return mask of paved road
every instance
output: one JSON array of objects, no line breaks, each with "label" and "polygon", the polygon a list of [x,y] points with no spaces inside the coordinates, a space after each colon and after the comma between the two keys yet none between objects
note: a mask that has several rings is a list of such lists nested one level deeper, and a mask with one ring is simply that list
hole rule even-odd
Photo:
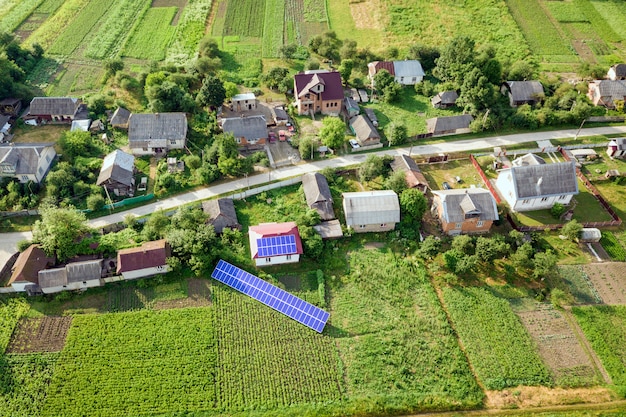
[{"label": "paved road", "polygon": [[[229,193],[241,189],[254,187],[270,181],[278,180],[321,170],[327,167],[341,168],[362,162],[370,154],[351,154],[330,159],[276,169],[268,173],[253,175],[245,179],[239,179],[209,186],[209,187],[157,201],[147,205],[95,219],[88,221],[91,227],[100,228],[109,224],[122,222],[125,216],[129,214],[139,217],[152,213],[158,210],[169,210],[187,203],[207,199],[220,194]],[[427,155],[451,152],[459,152],[492,148],[496,146],[507,146],[535,141],[575,137],[578,129],[567,130],[538,132],[455,141],[437,144],[379,150],[376,154],[381,155],[398,155],[407,154],[416,155],[423,154]],[[30,232],[24,233],[11,233],[3,234],[0,243],[0,265],[4,265],[9,256],[16,251],[17,242],[31,237]],[[614,134],[626,134],[626,126],[613,126],[582,129],[578,136],[588,136]]]}]

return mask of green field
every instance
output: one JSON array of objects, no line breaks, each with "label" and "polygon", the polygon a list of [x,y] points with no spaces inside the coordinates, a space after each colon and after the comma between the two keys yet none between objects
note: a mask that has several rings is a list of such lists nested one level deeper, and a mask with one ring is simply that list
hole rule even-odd
[{"label": "green field", "polygon": [[171,23],[178,10],[176,7],[161,7],[157,8],[149,8],[143,16],[130,37],[122,52],[123,56],[141,59],[162,60],[165,58],[165,51],[169,44],[175,32],[176,28]]},{"label": "green field", "polygon": [[13,3],[9,1],[4,3],[0,3],[0,31],[12,32],[14,30],[25,20],[39,7],[43,0],[23,0]]},{"label": "green field", "polygon": [[9,299],[5,301],[0,300],[0,359],[10,340],[12,333],[20,318],[24,316],[28,312],[29,306],[23,299]]}]

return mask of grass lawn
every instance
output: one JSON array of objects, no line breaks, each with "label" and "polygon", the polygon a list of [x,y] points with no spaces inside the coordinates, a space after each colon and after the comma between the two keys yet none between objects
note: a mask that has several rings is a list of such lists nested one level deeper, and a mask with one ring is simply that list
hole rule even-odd
[{"label": "grass lawn", "polygon": [[12,142],[17,143],[56,143],[64,132],[69,131],[69,125],[52,125],[34,126],[25,125],[21,126],[16,126],[13,130],[14,137]]},{"label": "grass lawn", "polygon": [[[363,48],[368,47],[375,50],[380,50],[383,46],[383,26],[380,19],[375,19],[374,15],[381,12],[378,0],[359,3],[353,3],[348,0],[333,0],[327,2],[328,13],[330,30],[335,31],[339,39],[351,39],[356,41],[359,48]],[[369,9],[372,11],[369,15],[361,14],[357,17],[360,17],[359,27],[356,26],[353,13],[359,13],[359,9],[365,11]]]},{"label": "grass lawn", "polygon": [[[442,189],[442,182],[446,181],[454,188],[470,188],[471,185],[484,188],[484,184],[477,171],[471,163],[469,159],[462,159],[439,164],[419,165],[428,182],[430,187],[434,190]],[[462,183],[457,184],[455,178],[457,175],[462,179]]]}]

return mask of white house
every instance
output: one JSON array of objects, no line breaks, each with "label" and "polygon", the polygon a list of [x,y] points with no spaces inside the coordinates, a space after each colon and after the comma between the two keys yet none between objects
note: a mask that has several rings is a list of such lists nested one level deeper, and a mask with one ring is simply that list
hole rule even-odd
[{"label": "white house", "polygon": [[381,191],[351,192],[347,193],[343,193],[343,207],[347,226],[359,233],[372,232],[381,232],[393,230],[395,226],[400,220],[400,208],[397,194],[391,190],[383,190]]},{"label": "white house", "polygon": [[140,247],[119,250],[117,254],[117,273],[127,280],[167,273],[169,269],[166,260],[171,254],[171,250],[169,245],[163,238],[162,240],[146,242]]},{"label": "white house", "polygon": [[257,101],[254,93],[241,93],[243,94],[238,94],[232,97],[231,101],[232,105],[231,106],[231,110],[237,112],[242,112],[250,110],[256,110],[257,106]]},{"label": "white house", "polygon": [[257,266],[266,266],[289,263],[295,263],[299,262],[299,258],[303,251],[302,243],[297,226],[295,222],[286,222],[282,223],[266,223],[249,227],[249,237],[251,256]]},{"label": "white house", "polygon": [[98,287],[102,285],[101,279],[102,271],[102,259],[70,263],[61,268],[46,269],[39,271],[38,276],[40,289],[44,294],[48,294],[60,292],[68,290],[74,290]]},{"label": "white house", "polygon": [[404,85],[414,85],[422,81],[425,74],[420,62],[416,60],[406,60],[402,61],[376,61],[368,63],[368,76],[373,84],[375,74],[384,69],[388,71],[394,78],[397,83]]},{"label": "white house", "polygon": [[569,204],[573,196],[578,194],[578,183],[574,161],[548,164],[540,157],[529,154],[515,160],[512,167],[501,170],[496,181],[496,185],[500,194],[507,202],[513,211],[530,211],[551,208],[556,202],[565,205]]},{"label": "white house", "polygon": [[612,158],[619,157],[617,158],[622,158],[626,156],[626,138],[614,138],[609,142],[607,150],[607,155]]},{"label": "white house", "polygon": [[626,79],[626,64],[622,63],[618,64],[616,64],[610,67],[608,71],[607,76],[610,80],[622,80]]},{"label": "white house", "polygon": [[0,177],[13,177],[24,183],[31,181],[38,183],[42,181],[48,172],[53,161],[56,155],[53,144],[0,144]]}]

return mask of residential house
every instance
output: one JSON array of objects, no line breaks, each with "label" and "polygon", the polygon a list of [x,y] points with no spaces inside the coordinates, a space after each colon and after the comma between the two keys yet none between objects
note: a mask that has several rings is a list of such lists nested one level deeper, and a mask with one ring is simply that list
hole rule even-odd
[{"label": "residential house", "polygon": [[31,101],[27,117],[29,119],[34,119],[40,122],[65,123],[70,123],[74,120],[84,119],[87,118],[86,106],[82,105],[81,101],[77,98],[63,97],[34,97]]},{"label": "residential house", "polygon": [[60,268],[48,269],[40,270],[38,274],[39,286],[44,294],[56,293],[68,290],[77,290],[102,286],[102,259],[86,261],[69,263],[65,266]]},{"label": "residential house", "polygon": [[425,74],[420,62],[416,60],[406,60],[402,61],[376,61],[368,63],[368,74],[373,86],[375,74],[384,69],[388,71],[394,77],[395,81],[402,85],[414,85],[421,82]]},{"label": "residential house", "polygon": [[622,63],[618,64],[616,64],[610,67],[608,71],[607,76],[610,80],[626,80],[626,64]]},{"label": "residential house", "polygon": [[465,188],[467,189],[433,190],[433,202],[432,211],[436,214],[440,221],[444,232],[451,235],[478,233],[487,233],[490,229],[494,221],[499,219],[496,202],[494,198],[488,190],[480,188]]},{"label": "residential house", "polygon": [[17,117],[22,107],[21,99],[15,98],[6,98],[0,101],[0,114],[13,117]]},{"label": "residential house", "polygon": [[372,124],[374,127],[378,127],[378,121],[375,113],[373,109],[369,108],[365,108],[364,111],[366,115],[370,120],[372,123]]},{"label": "residential house", "polygon": [[545,96],[544,90],[542,84],[538,81],[505,81],[501,87],[501,92],[509,97],[509,102],[512,107],[516,107],[523,104],[528,104],[533,105],[543,100]]},{"label": "residential house", "polygon": [[253,145],[262,145],[267,143],[268,133],[267,125],[265,117],[261,115],[250,116],[233,118],[228,118],[222,119],[222,130],[226,133],[232,133],[236,141],[240,146]]},{"label": "residential house", "polygon": [[314,70],[294,75],[294,94],[299,115],[317,113],[337,116],[341,111],[344,96],[341,77],[339,72],[334,71]]},{"label": "residential house", "polygon": [[131,115],[131,112],[124,108],[118,107],[113,114],[111,118],[110,123],[113,128],[125,129],[129,129],[129,119]]},{"label": "residential house", "polygon": [[578,193],[578,180],[576,174],[575,161],[548,164],[541,158],[535,155],[530,156],[526,155],[515,160],[512,167],[500,170],[495,184],[500,194],[507,202],[513,211],[521,212],[551,208],[557,202],[564,205],[568,205],[572,197]]},{"label": "residential house", "polygon": [[242,94],[238,94],[231,98],[231,110],[237,112],[243,112],[251,110],[256,110],[257,106],[257,99],[253,93],[244,93]]},{"label": "residential house", "polygon": [[346,225],[357,233],[372,232],[381,232],[393,230],[395,226],[400,220],[400,210],[398,196],[394,191],[388,190],[372,191],[343,193],[343,207],[346,220]]},{"label": "residential house", "polygon": [[283,223],[266,223],[249,227],[249,240],[252,259],[255,261],[256,266],[266,266],[289,263],[295,263],[299,262],[300,255],[303,254],[303,247],[297,226],[295,222],[287,222]]},{"label": "residential house", "polygon": [[219,199],[215,199],[202,202],[202,209],[204,213],[208,215],[207,223],[213,225],[214,229],[217,234],[221,234],[225,228],[240,230],[242,227],[238,220],[233,200],[229,198],[221,198]]},{"label": "residential house", "polygon": [[272,117],[276,126],[285,126],[289,121],[289,117],[287,111],[282,107],[273,107],[275,108],[271,108],[271,111]]},{"label": "residential house", "polygon": [[392,172],[404,172],[406,181],[409,188],[418,188],[422,193],[426,193],[428,186],[428,182],[415,161],[409,155],[400,155],[395,157],[391,164]]},{"label": "residential house", "polygon": [[96,184],[96,185],[105,187],[109,193],[119,196],[133,195],[135,182],[134,176],[135,170],[134,163],[135,157],[118,149],[105,156]]},{"label": "residential house", "polygon": [[446,109],[455,105],[458,98],[457,91],[452,90],[440,92],[431,99],[431,103],[434,108],[442,109]]},{"label": "residential house", "polygon": [[24,183],[31,181],[40,184],[48,172],[56,155],[53,143],[44,143],[32,144],[20,143],[18,144],[12,143],[10,144],[0,144],[0,177],[13,177]]},{"label": "residential house", "polygon": [[162,240],[146,242],[139,247],[119,250],[117,254],[117,268],[116,273],[127,280],[168,273],[169,267],[166,261],[171,254],[171,249],[168,243],[163,239]]},{"label": "residential house", "polygon": [[595,106],[603,106],[610,109],[615,109],[615,101],[623,101],[626,97],[626,80],[595,80],[588,83],[588,96]]},{"label": "residential house", "polygon": [[169,150],[174,149],[184,149],[186,142],[186,138],[188,126],[185,113],[178,112],[176,113],[163,113],[131,114],[129,118],[129,129],[128,136],[131,152],[135,155],[151,155],[165,153]]},{"label": "residential house", "polygon": [[380,143],[380,135],[377,130],[369,119],[362,115],[358,115],[350,120],[350,128],[356,136],[357,140],[361,146],[369,146],[376,145]]},{"label": "residential house", "polygon": [[85,132],[89,131],[90,126],[91,124],[91,120],[87,119],[82,119],[80,120],[73,120],[71,123],[70,131],[81,131]]},{"label": "residential house", "polygon": [[309,208],[314,209],[319,213],[321,220],[331,220],[335,218],[333,207],[333,200],[329,186],[326,177],[320,173],[307,173],[302,176],[302,183],[306,201]]},{"label": "residential house", "polygon": [[20,253],[12,269],[12,273],[7,285],[12,287],[17,292],[27,292],[30,294],[36,294],[41,292],[39,285],[39,279],[38,272],[55,263],[54,257],[48,257],[42,249],[38,245],[33,244]]},{"label": "residential house", "polygon": [[346,97],[344,100],[344,106],[349,119],[350,118],[357,116],[360,112],[360,108],[357,102],[350,97]]},{"label": "residential house", "polygon": [[626,156],[626,138],[614,138],[608,143],[607,153],[609,157],[613,158],[617,157],[621,158]]},{"label": "residential house", "polygon": [[458,134],[471,133],[470,124],[473,120],[472,116],[468,114],[463,115],[439,117],[428,119],[426,120],[427,126],[427,131],[434,136],[441,136]]}]

